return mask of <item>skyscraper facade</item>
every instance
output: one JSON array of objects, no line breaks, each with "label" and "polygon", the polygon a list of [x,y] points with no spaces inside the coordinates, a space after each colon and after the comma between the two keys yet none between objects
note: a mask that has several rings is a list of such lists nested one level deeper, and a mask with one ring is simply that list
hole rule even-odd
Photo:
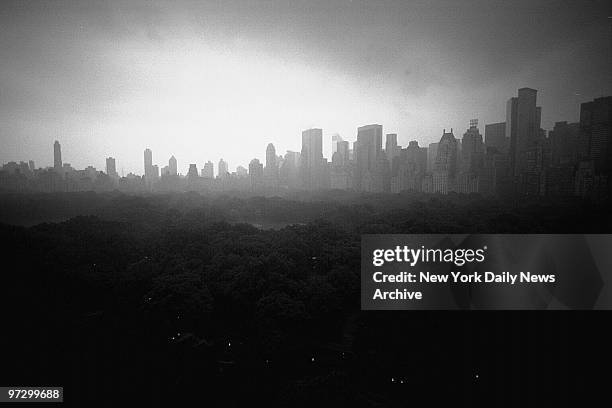
[{"label": "skyscraper facade", "polygon": [[113,157],[110,157],[106,158],[106,174],[112,177],[117,177],[118,175],[116,169],[116,162],[114,158]]},{"label": "skyscraper facade", "polygon": [[476,174],[482,166],[484,157],[484,151],[483,140],[478,128],[478,121],[475,120],[470,121],[470,126],[464,134],[462,139],[461,148],[461,156],[462,172]]},{"label": "skyscraper facade", "polygon": [[355,179],[354,185],[357,190],[364,191],[374,191],[381,187],[376,185],[376,173],[379,166],[379,160],[381,156],[382,148],[382,125],[373,124],[364,126],[358,128],[357,140],[355,143],[354,153],[355,163],[355,169],[354,173]]},{"label": "skyscraper facade", "polygon": [[204,165],[202,172],[202,176],[207,179],[214,179],[214,166],[213,162],[209,161],[207,161]]},{"label": "skyscraper facade", "polygon": [[313,128],[302,131],[302,148],[300,158],[300,167],[302,179],[302,185],[304,189],[313,190],[320,188],[321,183],[323,155],[322,152],[322,129]]},{"label": "skyscraper facade", "polygon": [[485,125],[485,138],[484,142],[486,147],[495,149],[501,153],[507,154],[509,147],[509,139],[506,138],[506,122],[499,122]]},{"label": "skyscraper facade", "polygon": [[147,184],[151,184],[153,181],[153,174],[152,155],[152,151],[148,148],[144,150],[144,166],[145,180]]},{"label": "skyscraper facade", "polygon": [[226,161],[225,162],[222,158],[219,160],[218,167],[218,177],[220,178],[224,178],[229,174],[228,169],[228,165]]},{"label": "skyscraper facade", "polygon": [[175,157],[173,156],[171,156],[169,160],[168,169],[168,174],[172,176],[176,176],[178,174],[177,169],[177,161]]},{"label": "skyscraper facade", "polygon": [[54,169],[59,170],[63,169],[62,168],[62,164],[61,147],[60,142],[56,140],[54,143]]},{"label": "skyscraper facade", "polygon": [[455,185],[455,179],[457,172],[457,160],[458,152],[457,141],[454,136],[452,129],[448,134],[445,130],[438,144],[437,152],[433,175],[433,192],[437,193],[446,194],[451,191],[454,191]]}]

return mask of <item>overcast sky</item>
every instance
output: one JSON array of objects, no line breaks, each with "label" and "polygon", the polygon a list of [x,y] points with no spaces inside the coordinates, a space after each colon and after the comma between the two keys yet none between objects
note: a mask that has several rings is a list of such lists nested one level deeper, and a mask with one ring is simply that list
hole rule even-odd
[{"label": "overcast sky", "polygon": [[397,133],[401,145],[417,139],[422,146],[439,139],[444,128],[454,128],[455,137],[461,137],[471,118],[479,118],[482,134],[486,123],[505,121],[505,101],[524,85],[538,90],[539,103],[543,108],[543,126],[549,130],[557,120],[577,121],[580,103],[612,93],[612,14],[609,1],[390,1],[239,1],[223,0],[211,2],[11,1],[0,1],[0,162],[35,159],[37,166],[52,165],[53,140],[61,142],[64,160],[79,168],[92,164],[103,171],[105,156],[116,156],[118,170],[143,172],[143,149],[152,148],[154,163],[164,166],[172,153],[179,161],[179,171],[185,173],[189,163],[202,164],[224,158],[232,169],[256,156],[263,160],[267,143],[273,142],[279,154],[289,150],[301,150],[301,130],[311,127],[324,128],[324,151],[329,158],[333,132],[353,142],[358,125],[382,123],[384,133]]}]

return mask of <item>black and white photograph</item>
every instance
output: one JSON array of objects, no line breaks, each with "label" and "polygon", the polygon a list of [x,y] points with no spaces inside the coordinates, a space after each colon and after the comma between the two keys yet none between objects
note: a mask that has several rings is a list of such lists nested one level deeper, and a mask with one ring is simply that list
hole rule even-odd
[{"label": "black and white photograph", "polygon": [[0,9],[0,406],[141,407],[605,407],[612,398],[612,1],[601,0],[1,0]]}]

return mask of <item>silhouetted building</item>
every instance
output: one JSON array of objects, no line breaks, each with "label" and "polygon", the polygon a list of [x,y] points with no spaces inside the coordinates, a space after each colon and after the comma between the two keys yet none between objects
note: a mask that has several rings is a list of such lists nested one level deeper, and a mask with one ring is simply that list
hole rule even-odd
[{"label": "silhouetted building", "polygon": [[207,179],[214,179],[214,166],[213,162],[209,161],[207,161],[204,165],[203,169],[202,170],[202,177],[206,178]]},{"label": "silhouetted building", "polygon": [[228,164],[222,159],[220,159],[218,165],[218,177],[220,178],[224,178],[229,174],[228,169]]},{"label": "silhouetted building", "polygon": [[244,167],[239,165],[236,169],[236,175],[239,177],[247,177],[248,175],[248,170]]},{"label": "silhouetted building", "polygon": [[427,172],[433,173],[432,172],[434,171],[435,163],[437,155],[438,147],[438,143],[430,143],[428,147],[427,154]]},{"label": "silhouetted building", "polygon": [[114,158],[110,157],[106,158],[106,174],[112,177],[117,177],[118,175],[116,169],[116,162]]},{"label": "silhouetted building", "polygon": [[173,156],[171,156],[169,160],[168,169],[168,174],[172,176],[176,176],[178,174],[177,167],[177,161],[175,157]]},{"label": "silhouetted building", "polygon": [[61,147],[60,143],[56,140],[54,143],[54,169],[59,170],[63,169],[62,168],[62,162]]},{"label": "silhouetted building", "polygon": [[279,173],[278,162],[274,145],[271,143],[269,143],[266,149],[266,165],[264,170],[265,182],[267,186],[274,188],[278,187],[279,177]]},{"label": "silhouetted building", "polygon": [[303,189],[314,190],[321,187],[322,166],[323,162],[322,147],[322,129],[309,129],[302,132],[302,148],[300,158],[300,165]]},{"label": "silhouetted building", "polygon": [[148,148],[144,150],[144,169],[145,181],[149,186],[153,181],[154,179],[153,174],[152,155],[152,151]]},{"label": "silhouetted building", "polygon": [[470,126],[463,136],[461,146],[461,157],[462,173],[469,173],[473,175],[477,174],[483,166],[484,154],[484,149],[482,136],[479,132],[477,119],[470,120]]},{"label": "silhouetted building", "polygon": [[263,187],[264,169],[263,164],[259,160],[255,158],[249,164],[249,175],[251,183],[251,190],[255,190],[259,189]]},{"label": "silhouetted building", "polygon": [[580,128],[582,135],[586,140],[588,158],[594,162],[594,170],[599,173],[609,174],[612,170],[612,96],[597,98],[590,102],[581,104],[580,119]]},{"label": "silhouetted building", "polygon": [[190,179],[196,179],[198,178],[198,174],[197,165],[195,164],[191,164],[190,163],[189,168],[187,175],[187,178]]},{"label": "silhouetted building", "polygon": [[520,88],[518,92],[518,97],[508,100],[506,124],[507,134],[510,138],[510,163],[515,185],[515,191],[522,195],[536,195],[544,193],[545,178],[544,171],[549,160],[551,151],[549,142],[545,137],[545,131],[540,127],[541,121],[541,108],[537,106],[537,91],[529,88]]},{"label": "silhouetted building", "polygon": [[573,165],[578,162],[580,129],[579,123],[573,123],[569,124],[565,121],[561,122],[556,122],[553,129],[549,133],[549,137],[551,145],[552,165],[556,166],[569,164]]},{"label": "silhouetted building", "polygon": [[397,138],[397,134],[387,134],[386,136],[385,153],[388,161],[390,165],[392,164],[394,159],[400,156],[401,147],[398,145]]},{"label": "silhouetted building", "polygon": [[383,191],[383,186],[376,183],[379,178],[376,171],[382,166],[380,161],[382,150],[382,126],[377,124],[363,126],[358,128],[357,140],[354,146],[354,158],[355,162],[354,179],[355,177],[354,186],[357,190],[364,191]]},{"label": "silhouetted building", "polygon": [[422,181],[426,174],[427,170],[428,148],[420,148],[417,141],[410,141],[406,149],[402,149],[399,157],[395,159],[391,166],[391,192],[398,193],[405,190],[418,191],[422,191]]},{"label": "silhouetted building", "polygon": [[452,129],[449,134],[444,130],[443,134],[438,144],[436,159],[433,174],[433,192],[437,193],[446,194],[455,189],[455,180],[457,173],[457,141],[454,136]]},{"label": "silhouetted building", "polygon": [[332,158],[333,156],[333,155],[337,150],[338,145],[337,144],[338,142],[342,142],[343,140],[341,136],[337,133],[334,133],[331,138],[332,142]]},{"label": "silhouetted building", "polygon": [[300,153],[292,151],[287,151],[284,157],[284,159],[279,169],[279,182],[282,188],[298,189],[302,187],[302,181],[300,177]]},{"label": "silhouetted building", "polygon": [[506,122],[502,122],[498,123],[489,124],[485,125],[485,146],[489,148],[495,148],[498,152],[502,153],[507,154],[509,147],[509,140],[506,136]]}]

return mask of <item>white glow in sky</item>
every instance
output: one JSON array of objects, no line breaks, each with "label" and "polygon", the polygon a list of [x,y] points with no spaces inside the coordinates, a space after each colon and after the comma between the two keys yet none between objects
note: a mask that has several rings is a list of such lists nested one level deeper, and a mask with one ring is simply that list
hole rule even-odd
[{"label": "white glow in sky", "polygon": [[274,143],[278,155],[301,148],[301,131],[311,127],[323,128],[325,157],[331,158],[331,135],[338,132],[344,140],[354,142],[358,126],[375,123],[382,124],[384,133],[397,133],[401,146],[415,139],[423,146],[438,141],[444,128],[452,128],[459,139],[472,118],[479,118],[481,134],[486,123],[505,121],[505,102],[523,86],[537,88],[544,128],[550,129],[558,120],[577,121],[580,103],[610,93],[610,33],[605,0],[551,8],[548,1],[520,0],[501,2],[478,0],[417,2],[346,0],[313,0],[301,3],[281,0],[223,1],[57,1],[6,1],[0,5],[0,163],[33,159],[39,167],[52,165],[53,140],[60,140],[64,160],[79,169],[91,164],[103,171],[106,156],[116,157],[118,171],[142,173],[144,148],[153,150],[153,162],[163,168],[172,154],[177,158],[180,172],[185,173],[190,163],[196,163],[199,169],[210,159],[216,165],[221,157],[229,163],[230,171],[256,157],[263,161],[267,144]]}]

